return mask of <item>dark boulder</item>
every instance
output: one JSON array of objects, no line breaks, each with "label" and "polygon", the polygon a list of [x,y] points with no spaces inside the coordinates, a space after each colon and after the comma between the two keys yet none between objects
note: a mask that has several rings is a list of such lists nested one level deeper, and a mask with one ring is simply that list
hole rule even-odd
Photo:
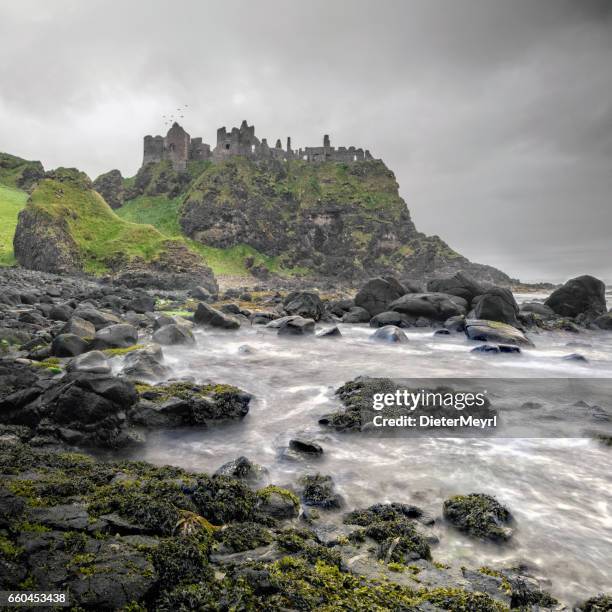
[{"label": "dark boulder", "polygon": [[457,272],[454,276],[445,278],[433,279],[427,283],[427,292],[443,293],[457,296],[466,300],[469,305],[476,296],[486,293],[484,287],[468,275],[462,272]]},{"label": "dark boulder", "polygon": [[62,333],[55,337],[51,345],[51,354],[58,357],[73,357],[81,354],[87,351],[88,347],[88,341],[74,334],[66,333]]},{"label": "dark boulder", "polygon": [[317,443],[311,440],[306,439],[302,438],[295,438],[290,440],[289,444],[289,448],[297,452],[314,455],[321,455],[323,452],[323,448]]},{"label": "dark boulder", "polygon": [[471,318],[482,319],[493,321],[497,321],[515,326],[518,325],[517,317],[519,309],[512,293],[509,289],[497,287],[491,287],[483,294],[474,298],[472,302],[473,310],[471,314]]},{"label": "dark boulder", "polygon": [[338,338],[342,337],[341,331],[338,327],[334,325],[334,326],[323,329],[316,333],[316,338],[327,338],[331,339]]},{"label": "dark boulder", "polygon": [[370,280],[362,287],[355,297],[354,301],[355,305],[363,308],[368,311],[371,316],[376,315],[389,309],[389,304],[407,293],[407,290],[401,285],[399,281],[392,277],[379,277]]},{"label": "dark boulder", "polygon": [[555,315],[554,311],[550,307],[543,303],[537,302],[526,302],[520,305],[520,313],[533,313],[542,317],[547,318],[554,317]]},{"label": "dark boulder", "polygon": [[367,310],[358,306],[354,306],[349,311],[344,313],[342,317],[342,322],[347,323],[365,323],[370,320],[371,316]]},{"label": "dark boulder", "polygon": [[173,323],[164,326],[156,330],[153,334],[152,338],[154,342],[163,345],[173,345],[186,344],[190,345],[195,344],[195,339],[190,329],[185,326],[179,325]]},{"label": "dark boulder", "polygon": [[430,320],[437,321],[444,321],[450,317],[466,313],[467,303],[463,298],[447,294],[439,293],[424,293],[420,294],[407,294],[389,304],[389,310],[396,311],[414,317],[423,317]]},{"label": "dark boulder", "polygon": [[605,285],[601,280],[589,275],[585,275],[567,281],[563,286],[555,290],[544,303],[561,316],[576,317],[582,314],[592,317],[596,317],[606,313]]},{"label": "dark boulder", "polygon": [[91,306],[79,307],[74,311],[74,315],[93,324],[96,330],[99,330],[110,325],[123,323],[122,322],[121,318],[114,314],[106,311],[99,310]]},{"label": "dark boulder", "polygon": [[71,372],[87,372],[97,374],[110,374],[111,368],[104,354],[100,351],[90,351],[74,358],[67,366],[67,370]]},{"label": "dark boulder", "polygon": [[93,188],[101,195],[111,208],[115,209],[119,208],[123,205],[125,196],[123,178],[119,170],[113,169],[97,177],[93,183]]},{"label": "dark boulder", "polygon": [[513,353],[517,354],[521,353],[521,349],[518,346],[501,344],[497,345],[489,344],[485,344],[476,347],[471,350],[472,353],[481,353],[494,354],[505,353],[503,354]]},{"label": "dark boulder", "polygon": [[157,380],[167,377],[170,372],[169,368],[163,364],[164,359],[161,347],[157,344],[153,343],[149,343],[139,349],[134,350],[126,354],[124,361],[124,365],[123,374],[134,380],[146,380],[144,381]]},{"label": "dark boulder", "polygon": [[194,315],[194,320],[197,325],[207,325],[224,329],[238,329],[240,326],[240,322],[234,317],[226,314],[202,302],[200,302]]},{"label": "dark boulder", "polygon": [[369,322],[371,327],[382,327],[390,325],[405,328],[413,327],[415,323],[416,319],[405,314],[395,311],[386,311],[378,314],[371,318]]},{"label": "dark boulder", "polygon": [[278,331],[278,336],[301,336],[314,334],[315,321],[309,318],[304,318],[300,316],[290,316],[279,320]]},{"label": "dark boulder", "polygon": [[601,329],[606,330],[612,330],[612,310],[600,316],[593,322],[595,326]]},{"label": "dark boulder", "polygon": [[241,456],[234,460],[223,464],[215,473],[216,476],[225,476],[245,481],[251,484],[257,484],[266,478],[267,469],[249,460],[248,458]]},{"label": "dark boulder", "polygon": [[497,542],[507,541],[512,535],[513,531],[510,525],[513,520],[511,513],[493,497],[485,494],[474,494],[455,496],[445,501],[443,507],[444,517],[459,530],[477,538]]},{"label": "dark boulder", "polygon": [[323,317],[325,310],[321,299],[317,293],[304,291],[290,293],[285,299],[283,303],[284,311],[289,315],[297,315],[307,319],[319,320]]},{"label": "dark boulder", "polygon": [[62,321],[67,322],[71,317],[74,310],[72,307],[67,304],[55,304],[57,305],[52,305],[49,311],[48,317],[53,320],[58,321]]},{"label": "dark boulder", "polygon": [[336,509],[340,508],[345,504],[342,496],[336,493],[334,483],[331,476],[327,475],[316,474],[312,475],[306,475],[300,478],[299,482],[302,487],[301,496],[304,504],[308,506],[320,507],[326,509]]},{"label": "dark boulder", "polygon": [[408,339],[405,333],[397,327],[393,325],[387,325],[376,330],[370,337],[371,340],[378,342],[391,343],[389,344],[398,343],[407,343]]},{"label": "dark boulder", "polygon": [[110,325],[97,331],[91,346],[96,349],[106,349],[127,348],[138,343],[138,331],[134,326],[124,323],[119,324]]},{"label": "dark boulder", "polygon": [[300,506],[299,501],[294,494],[287,490],[274,486],[269,486],[261,489],[257,493],[258,497],[257,510],[261,513],[277,519],[291,519],[298,517]]}]

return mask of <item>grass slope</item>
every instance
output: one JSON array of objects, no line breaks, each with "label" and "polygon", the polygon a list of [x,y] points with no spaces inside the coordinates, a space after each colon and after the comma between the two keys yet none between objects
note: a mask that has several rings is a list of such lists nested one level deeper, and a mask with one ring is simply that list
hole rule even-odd
[{"label": "grass slope", "polygon": [[58,180],[53,178],[42,180],[33,192],[28,206],[54,219],[63,220],[67,223],[70,235],[77,245],[81,254],[86,272],[96,274],[106,273],[109,269],[109,263],[113,258],[127,256],[128,260],[138,256],[148,262],[161,253],[168,238],[152,226],[127,222],[116,215],[101,196],[84,184],[74,180]]},{"label": "grass slope", "polygon": [[28,198],[28,194],[22,190],[11,187],[0,185],[0,265],[5,266],[10,265],[14,265],[16,262],[13,252],[13,238],[17,222],[18,214],[24,207]]},{"label": "grass slope", "polygon": [[233,275],[240,276],[249,274],[244,262],[247,257],[252,257],[255,264],[262,265],[272,271],[278,271],[278,264],[276,258],[263,255],[253,248],[247,245],[238,245],[228,249],[224,249],[207,246],[184,237],[181,232],[178,220],[182,197],[170,198],[162,195],[154,196],[143,195],[131,200],[115,211],[117,215],[126,221],[139,224],[150,224],[166,236],[184,240],[190,249],[201,255],[216,275]]}]

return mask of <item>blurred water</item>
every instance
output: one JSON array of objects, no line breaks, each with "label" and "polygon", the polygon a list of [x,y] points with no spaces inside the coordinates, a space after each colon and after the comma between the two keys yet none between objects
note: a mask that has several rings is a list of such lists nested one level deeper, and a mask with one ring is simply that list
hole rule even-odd
[{"label": "blurred water", "polygon": [[[213,381],[233,384],[255,395],[245,420],[204,430],[184,429],[151,433],[144,451],[140,450],[137,457],[159,464],[169,463],[196,470],[211,471],[241,454],[269,468],[271,481],[281,484],[293,484],[300,474],[318,470],[332,475],[349,508],[391,501],[415,503],[439,518],[443,500],[452,494],[475,492],[491,493],[510,508],[517,520],[517,531],[510,545],[502,547],[477,543],[440,523],[436,528],[441,542],[432,551],[436,561],[455,561],[471,567],[526,561],[539,567],[542,575],[550,580],[553,593],[569,602],[612,588],[612,541],[611,450],[590,439],[378,439],[358,434],[338,434],[319,427],[318,417],[339,407],[333,393],[337,387],[359,375],[405,377],[612,377],[612,333],[543,333],[531,335],[537,348],[523,350],[522,356],[483,356],[469,352],[474,345],[461,334],[434,337],[432,330],[408,331],[409,344],[397,346],[375,344],[367,340],[372,331],[368,326],[340,325],[343,338],[336,341],[313,338],[278,338],[273,331],[247,327],[234,332],[197,330],[197,347],[168,347],[163,350],[175,376],[193,376],[199,381]],[[280,460],[279,452],[297,433],[316,437],[326,451],[321,459],[303,463]],[[578,351],[589,359],[588,363],[563,361],[561,356]],[[591,344],[585,347],[566,347],[571,340]],[[248,344],[251,353],[239,349]]]}]

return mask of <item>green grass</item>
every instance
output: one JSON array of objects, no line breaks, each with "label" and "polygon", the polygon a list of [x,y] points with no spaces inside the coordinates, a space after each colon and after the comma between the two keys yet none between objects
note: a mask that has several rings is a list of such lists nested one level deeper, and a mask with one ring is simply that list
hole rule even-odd
[{"label": "green grass", "polygon": [[28,197],[27,193],[21,190],[14,188],[0,185],[0,266],[14,265],[16,263],[13,251],[13,240],[19,212],[24,208]]},{"label": "green grass", "polygon": [[187,238],[182,235],[178,219],[182,197],[172,198],[162,196],[140,196],[129,201],[116,211],[117,215],[126,221],[141,224],[151,224],[164,235],[173,238],[182,239],[192,251],[200,254],[216,275],[249,275],[248,270],[245,265],[245,259],[252,256],[256,265],[263,265],[271,271],[277,271],[279,267],[277,258],[264,255],[248,245],[241,244],[225,249],[208,246]]},{"label": "green grass", "polygon": [[85,272],[96,274],[106,273],[109,269],[109,259],[126,257],[130,260],[137,256],[149,262],[163,251],[168,238],[152,226],[127,222],[117,216],[100,195],[75,181],[45,179],[38,184],[31,197],[28,207],[32,207],[36,212],[54,219],[63,219],[67,225],[71,236],[77,245],[83,259]]}]

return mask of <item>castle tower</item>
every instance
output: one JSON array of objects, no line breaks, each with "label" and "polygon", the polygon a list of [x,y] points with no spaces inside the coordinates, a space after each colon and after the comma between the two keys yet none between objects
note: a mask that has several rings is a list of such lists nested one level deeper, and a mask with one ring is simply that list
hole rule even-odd
[{"label": "castle tower", "polygon": [[168,132],[164,140],[166,157],[171,161],[174,169],[178,171],[185,171],[187,166],[187,160],[189,159],[190,145],[190,136],[176,121]]}]

